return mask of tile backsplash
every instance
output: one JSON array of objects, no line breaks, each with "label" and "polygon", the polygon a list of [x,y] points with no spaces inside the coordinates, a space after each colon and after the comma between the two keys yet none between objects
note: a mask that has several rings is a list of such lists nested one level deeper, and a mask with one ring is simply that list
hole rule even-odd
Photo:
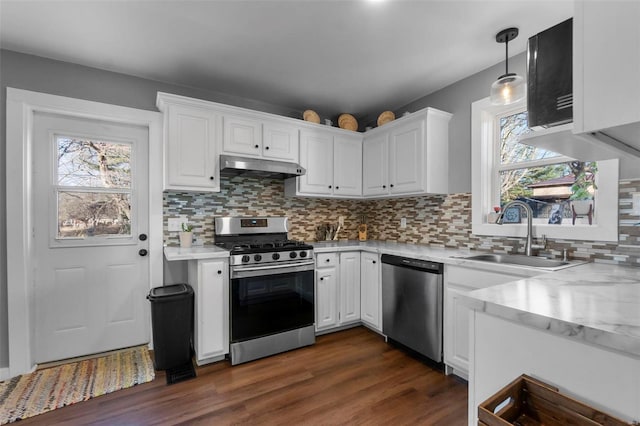
[{"label": "tile backsplash", "polygon": [[[337,224],[339,216],[345,216],[345,225],[337,238],[344,239],[357,239],[357,228],[364,214],[368,227],[368,239],[416,243],[440,247],[465,248],[496,252],[523,252],[524,238],[514,238],[478,236],[471,233],[471,195],[466,193],[373,200],[344,200],[289,197],[284,197],[284,181],[278,180],[239,177],[227,178],[222,177],[220,193],[165,192],[163,201],[164,215],[164,233],[165,245],[179,246],[178,233],[168,232],[167,218],[184,217],[193,225],[198,244],[214,244],[213,216],[288,216],[290,224],[289,234],[291,238],[315,242],[316,226],[325,223]],[[619,244],[588,241],[560,240],[549,240],[546,253],[560,258],[566,248],[571,258],[587,259],[603,262],[640,266],[640,226],[636,225],[640,218],[631,215],[631,193],[640,191],[640,180],[619,181]],[[406,228],[400,228],[401,218],[406,218]]]}]

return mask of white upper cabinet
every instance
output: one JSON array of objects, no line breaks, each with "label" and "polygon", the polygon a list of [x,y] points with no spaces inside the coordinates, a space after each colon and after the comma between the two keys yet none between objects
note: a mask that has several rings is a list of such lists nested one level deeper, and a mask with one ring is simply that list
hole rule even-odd
[{"label": "white upper cabinet", "polygon": [[210,109],[201,107],[196,101],[192,104],[186,101],[174,102],[158,94],[158,107],[164,114],[164,190],[205,191],[220,191],[220,184],[217,145],[218,117],[216,113]]},{"label": "white upper cabinet", "polygon": [[369,136],[366,135],[363,143],[363,196],[387,195],[389,192],[388,186],[389,178],[389,154],[388,156],[389,147],[388,143],[389,137],[389,133],[385,132]]},{"label": "white upper cabinet", "polygon": [[326,195],[331,195],[333,192],[333,135],[325,132],[303,129],[300,133],[300,163],[302,167],[306,169],[306,173],[301,177],[290,180],[294,181],[298,180],[298,192],[303,194]]},{"label": "white upper cabinet", "polygon": [[276,159],[284,161],[299,162],[299,130],[294,126],[274,121],[265,121],[263,125],[263,149],[262,153],[265,158]]},{"label": "white upper cabinet", "polygon": [[292,125],[276,120],[228,115],[223,115],[223,139],[222,150],[223,154],[237,155],[291,162],[298,162],[298,129]]},{"label": "white upper cabinet", "polygon": [[[603,1],[575,1],[573,53],[574,111],[574,131],[581,133],[607,129],[632,123],[640,123],[640,47],[640,1]],[[640,124],[635,125],[635,146],[640,149]]]},{"label": "white upper cabinet", "polygon": [[262,157],[262,126],[259,121],[241,117],[229,115],[223,116],[223,142],[222,149],[224,153],[246,155],[256,157]]},{"label": "white upper cabinet", "polygon": [[391,130],[389,134],[389,185],[390,193],[395,194],[402,194],[420,192],[424,191],[424,187],[425,183],[423,177],[426,172],[425,170],[426,163],[424,160],[424,128],[425,120],[421,119],[414,121],[409,121]]},{"label": "white upper cabinet", "polygon": [[427,108],[365,133],[363,145],[363,196],[370,197],[423,194],[428,193],[448,193],[448,123],[452,115],[432,108]]},{"label": "white upper cabinet", "polygon": [[362,193],[362,137],[360,133],[348,134],[329,129],[301,129],[300,134],[300,165],[307,170],[304,176],[297,178],[288,179],[285,183],[286,195],[340,197],[360,197]]},{"label": "white upper cabinet", "polygon": [[334,136],[333,147],[333,194],[345,196],[361,196],[362,192],[362,137],[359,135],[352,137],[344,135]]}]

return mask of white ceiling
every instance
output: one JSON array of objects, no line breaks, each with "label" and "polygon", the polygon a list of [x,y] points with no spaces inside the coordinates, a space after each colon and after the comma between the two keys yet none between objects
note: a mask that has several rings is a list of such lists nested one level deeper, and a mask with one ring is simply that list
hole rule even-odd
[{"label": "white ceiling", "polygon": [[373,116],[386,109],[394,109],[504,60],[504,45],[495,43],[495,34],[506,27],[519,26],[520,36],[509,44],[510,56],[525,51],[528,37],[571,16],[573,8],[571,0],[490,0],[357,1],[301,0],[238,0],[202,1],[180,0],[42,1],[0,0],[0,47],[7,49],[162,81],[220,92],[263,101],[301,111],[310,107],[328,115],[350,112],[358,117]]}]

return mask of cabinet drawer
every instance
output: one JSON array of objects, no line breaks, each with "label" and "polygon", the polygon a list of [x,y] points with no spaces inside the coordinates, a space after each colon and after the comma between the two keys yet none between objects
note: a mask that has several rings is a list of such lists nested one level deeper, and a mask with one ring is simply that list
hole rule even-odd
[{"label": "cabinet drawer", "polygon": [[332,266],[336,266],[338,263],[338,253],[321,253],[316,255],[316,266],[319,268]]}]

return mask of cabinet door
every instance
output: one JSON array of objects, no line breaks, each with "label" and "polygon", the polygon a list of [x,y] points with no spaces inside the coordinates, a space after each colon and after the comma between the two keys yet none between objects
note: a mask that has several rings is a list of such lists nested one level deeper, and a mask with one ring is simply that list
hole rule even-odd
[{"label": "cabinet door", "polygon": [[381,294],[380,271],[380,265],[377,254],[371,253],[362,253],[361,258],[361,317],[362,321],[380,331],[382,330],[381,311]]},{"label": "cabinet door", "polygon": [[298,178],[299,188],[299,193],[318,194],[322,194],[329,195],[333,193],[333,135],[317,131],[302,130],[300,133],[300,160],[301,164],[306,170],[306,174]]},{"label": "cabinet door", "polygon": [[365,135],[363,143],[363,196],[384,195],[389,194],[389,178],[388,174],[389,158],[388,133],[382,133],[369,137]]},{"label": "cabinet door", "polygon": [[316,331],[338,326],[338,293],[336,267],[327,267],[325,268],[320,268],[316,270]]},{"label": "cabinet door", "polygon": [[362,195],[362,140],[360,136],[356,137],[334,136],[334,172],[333,176],[334,190],[334,195],[341,195],[358,196]]},{"label": "cabinet door", "polygon": [[170,105],[165,116],[166,123],[165,156],[165,189],[211,191],[220,191],[219,171],[216,148],[216,115],[205,109],[175,105]]},{"label": "cabinet door", "polygon": [[223,153],[248,155],[258,157],[262,156],[262,127],[260,121],[229,115],[223,116]]},{"label": "cabinet door", "polygon": [[640,1],[609,1],[605,2],[587,1],[575,2],[574,27],[574,54],[573,71],[574,75],[575,125],[574,130],[578,132],[591,132],[640,121],[640,48]]},{"label": "cabinet door", "polygon": [[361,292],[360,285],[361,266],[360,261],[361,256],[359,252],[345,252],[340,254],[340,272],[339,276],[340,298],[340,305],[339,320],[340,324],[350,323],[351,322],[360,321]]},{"label": "cabinet door", "polygon": [[444,341],[444,358],[446,364],[457,369],[463,375],[468,374],[469,364],[469,308],[461,302],[461,296],[475,289],[472,288],[460,287],[453,287],[451,286],[445,289],[445,304],[444,308],[447,313],[444,319],[444,333],[447,337]]},{"label": "cabinet door", "polygon": [[298,147],[299,143],[298,131],[295,127],[275,122],[265,122],[263,125],[263,148],[262,153],[265,158],[291,162],[299,162],[299,151]]},{"label": "cabinet door", "polygon": [[390,157],[390,164],[389,168],[390,176],[389,180],[390,192],[393,194],[420,192],[424,190],[424,155],[424,119],[408,122],[391,130],[389,135]]},{"label": "cabinet door", "polygon": [[207,261],[199,261],[196,306],[196,356],[198,363],[209,358],[221,356],[229,352],[229,296],[228,263],[224,260],[209,260]]}]

